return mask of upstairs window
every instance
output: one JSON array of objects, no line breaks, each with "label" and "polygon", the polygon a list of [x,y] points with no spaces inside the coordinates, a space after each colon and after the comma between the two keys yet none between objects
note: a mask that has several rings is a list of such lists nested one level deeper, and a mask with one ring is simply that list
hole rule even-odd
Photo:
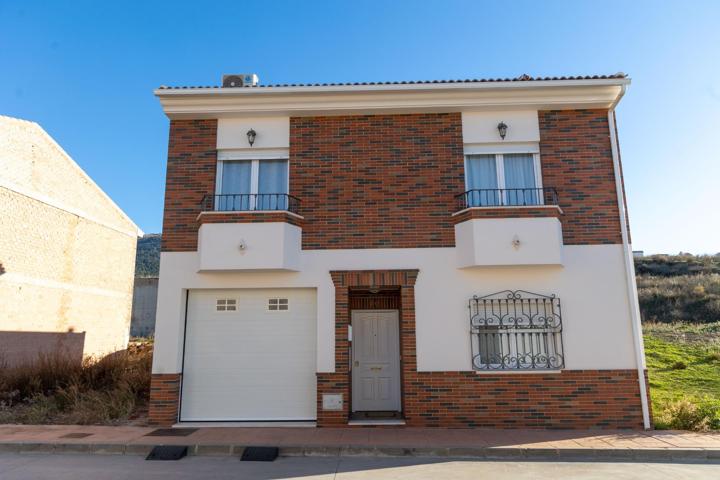
[{"label": "upstairs window", "polygon": [[538,155],[530,153],[519,153],[509,154],[472,154],[466,156],[466,172],[467,206],[471,207],[492,206],[504,206],[543,205],[543,198]]},{"label": "upstairs window", "polygon": [[216,201],[215,200],[216,210],[227,211],[272,210],[288,210],[288,159],[264,159],[262,160],[227,160],[219,162]]}]

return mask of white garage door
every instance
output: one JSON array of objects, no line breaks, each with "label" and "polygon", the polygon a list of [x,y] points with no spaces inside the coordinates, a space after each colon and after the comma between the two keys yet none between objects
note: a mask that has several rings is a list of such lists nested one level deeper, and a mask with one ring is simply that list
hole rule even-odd
[{"label": "white garage door", "polygon": [[316,295],[315,289],[244,289],[240,290],[197,290],[189,292],[186,328],[186,336],[180,419],[184,421],[243,421],[314,420],[316,416]]}]

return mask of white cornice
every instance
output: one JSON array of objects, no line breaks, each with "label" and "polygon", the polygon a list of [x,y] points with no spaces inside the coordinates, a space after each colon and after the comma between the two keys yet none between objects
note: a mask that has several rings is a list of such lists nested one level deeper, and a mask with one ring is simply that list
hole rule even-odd
[{"label": "white cornice", "polygon": [[581,108],[609,108],[615,105],[630,82],[627,78],[608,79],[513,82],[461,83],[400,85],[326,86],[247,88],[156,89],[154,93],[159,99],[166,114],[171,118],[216,118],[243,115],[331,115],[372,113],[476,111],[498,109],[558,109]]}]

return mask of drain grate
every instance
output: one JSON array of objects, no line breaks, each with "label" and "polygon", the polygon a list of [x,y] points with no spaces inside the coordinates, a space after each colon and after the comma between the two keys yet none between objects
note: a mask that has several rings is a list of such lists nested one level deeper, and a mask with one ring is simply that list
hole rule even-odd
[{"label": "drain grate", "polygon": [[188,446],[170,446],[166,445],[164,446],[155,446],[151,451],[146,458],[146,460],[179,460],[187,455]]},{"label": "drain grate", "polygon": [[278,447],[246,447],[243,452],[241,459],[241,461],[257,461],[272,462],[278,457],[279,451]]},{"label": "drain grate", "polygon": [[166,428],[162,429],[157,429],[152,431],[144,436],[161,436],[182,437],[190,435],[198,430],[197,428]]},{"label": "drain grate", "polygon": [[70,433],[63,435],[58,438],[75,439],[80,439],[88,437],[94,435],[90,433],[73,432],[75,433]]}]

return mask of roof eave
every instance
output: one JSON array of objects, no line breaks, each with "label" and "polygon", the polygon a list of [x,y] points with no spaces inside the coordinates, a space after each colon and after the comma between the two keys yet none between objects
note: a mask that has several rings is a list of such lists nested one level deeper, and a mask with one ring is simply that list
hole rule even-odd
[{"label": "roof eave", "polygon": [[629,85],[632,80],[628,77],[620,78],[592,79],[515,81],[459,82],[358,85],[327,85],[255,87],[242,87],[234,88],[212,87],[161,87],[154,90],[155,96],[216,95],[234,96],[243,95],[265,95],[295,93],[370,92],[425,91],[435,91],[521,89],[535,89],[551,87],[596,86],[616,86]]},{"label": "roof eave", "polygon": [[332,115],[378,113],[450,112],[480,110],[532,109],[610,108],[615,105],[630,82],[629,78],[601,79],[452,83],[397,85],[367,85],[333,86],[213,88],[191,89],[160,89],[154,90],[166,113],[171,119],[190,118],[214,118],[255,115]]}]

